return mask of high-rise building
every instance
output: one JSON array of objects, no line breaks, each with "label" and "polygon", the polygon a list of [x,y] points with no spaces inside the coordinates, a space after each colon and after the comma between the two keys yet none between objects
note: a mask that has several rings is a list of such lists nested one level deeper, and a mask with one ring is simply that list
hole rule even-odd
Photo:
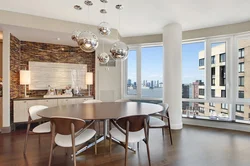
[{"label": "high-rise building", "polygon": [[[189,84],[182,84],[182,98],[189,98],[189,92],[190,88]],[[188,109],[190,105],[189,106],[189,102],[183,102],[182,105],[183,110],[184,109]]]},{"label": "high-rise building", "polygon": [[[211,97],[218,98],[225,98],[227,94],[226,93],[226,47],[225,43],[212,47],[211,54]],[[250,68],[250,61],[246,59],[250,57],[250,40],[243,40],[238,42],[239,46],[238,55],[239,60],[238,69],[238,77],[239,75],[238,82],[239,85],[238,90],[238,98],[250,98],[250,70],[244,70]],[[227,103],[199,103],[199,106],[202,111],[201,115],[209,116],[211,112],[216,112],[217,115],[222,114],[228,114],[228,109],[229,107]],[[250,110],[249,105],[238,104],[236,107],[236,119],[243,120],[249,120],[250,116]],[[199,64],[200,64],[199,68],[201,71],[205,69],[204,63],[205,59],[205,52],[204,50],[199,53]],[[205,85],[199,85],[199,98],[204,98],[205,94]]]},{"label": "high-rise building", "polygon": [[150,88],[153,88],[154,86],[154,82],[155,81],[151,80],[151,84]]},{"label": "high-rise building", "polygon": [[128,79],[127,85],[129,88],[132,84],[132,83],[131,79]]},{"label": "high-rise building", "polygon": [[[211,92],[209,92],[212,98],[225,98],[226,96],[226,47],[225,43],[223,43],[218,45],[212,46],[211,53]],[[210,116],[211,112],[216,112],[216,115],[223,114],[228,114],[228,104],[220,103],[199,103],[200,110],[203,110],[198,114],[205,116]],[[199,68],[200,70],[204,70],[205,68],[204,64],[205,60],[205,52],[204,50],[199,52]],[[205,98],[205,86],[201,84],[200,86],[199,84],[199,94],[198,98],[202,99]]]},{"label": "high-rise building", "polygon": [[156,87],[159,88],[159,80],[157,80],[157,84]]}]

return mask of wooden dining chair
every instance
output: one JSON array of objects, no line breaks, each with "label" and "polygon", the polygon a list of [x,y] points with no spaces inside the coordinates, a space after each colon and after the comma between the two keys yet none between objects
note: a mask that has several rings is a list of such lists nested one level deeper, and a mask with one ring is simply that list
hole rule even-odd
[{"label": "wooden dining chair", "polygon": [[[36,106],[31,106],[28,110],[28,116],[29,114],[27,127],[25,140],[23,153],[26,154],[27,144],[28,140],[28,136],[31,134],[38,134],[39,138],[39,144],[40,142],[40,134],[46,134],[50,133],[51,129],[50,122],[41,123],[45,120],[46,119],[44,119],[40,117],[36,114],[37,112],[48,108],[47,106],[39,105],[34,105]],[[35,127],[32,131],[30,131],[30,127],[32,123],[40,123],[40,124]]]},{"label": "wooden dining chair", "polygon": [[92,138],[95,137],[95,154],[97,154],[96,139],[96,131],[87,127],[91,126],[94,122],[94,121],[87,125],[85,121],[81,119],[72,118],[58,117],[53,117],[51,118],[52,130],[51,144],[50,151],[49,162],[49,166],[51,165],[53,152],[54,148],[57,146],[68,148],[72,147],[73,158],[74,166],[76,166],[76,152],[80,149],[84,147],[84,143],[88,141]]},{"label": "wooden dining chair", "polygon": [[[87,100],[83,102],[84,104],[91,103],[102,103],[102,101],[101,100],[91,99],[89,100]],[[101,128],[100,121],[101,120],[96,121],[98,122],[99,132],[99,136],[100,134],[101,129],[99,128]],[[103,132],[104,132],[104,131],[103,130]]]},{"label": "wooden dining chair", "polygon": [[[163,110],[162,112],[157,113],[150,116],[149,124],[149,128],[160,128],[162,129],[162,133],[164,137],[164,131],[167,127],[169,131],[170,141],[172,146],[173,143],[171,129],[170,121],[169,112],[168,113],[169,105],[167,104],[162,104],[164,103],[160,104],[161,105],[162,105],[164,109]],[[167,122],[164,121],[168,120],[167,121]]]},{"label": "wooden dining chair", "polygon": [[127,166],[128,143],[137,143],[141,141],[142,140],[145,142],[147,150],[149,165],[151,165],[150,155],[149,146],[149,127],[148,129],[149,116],[147,115],[137,115],[133,116],[129,116],[120,118],[116,120],[111,120],[111,122],[115,127],[111,129],[109,133],[110,137],[109,146],[110,152],[111,154],[111,149],[112,137],[117,140],[120,141],[125,149],[125,166]]}]

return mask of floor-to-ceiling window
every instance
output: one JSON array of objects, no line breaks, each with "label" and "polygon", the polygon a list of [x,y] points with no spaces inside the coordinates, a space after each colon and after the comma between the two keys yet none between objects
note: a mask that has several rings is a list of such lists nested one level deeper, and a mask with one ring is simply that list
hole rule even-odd
[{"label": "floor-to-ceiling window", "polygon": [[[250,39],[250,34],[244,35],[230,35],[222,37],[214,37],[185,42],[185,40],[182,45],[182,69],[182,96],[183,100],[182,105],[182,109],[183,117],[228,121],[233,121],[243,123],[250,123]],[[162,98],[162,87],[167,86],[162,82],[163,72],[163,47],[159,45],[155,46],[141,46],[131,47],[128,58],[125,62],[124,72],[127,73],[125,80],[126,82],[126,97],[133,97],[141,99],[158,99]]]},{"label": "floor-to-ceiling window", "polygon": [[124,69],[126,85],[126,92],[125,96],[127,97],[143,99],[161,99],[163,92],[163,79],[162,81],[163,73],[163,47],[159,45],[154,46],[144,46],[132,47],[129,52],[127,60],[123,62],[125,67]]}]

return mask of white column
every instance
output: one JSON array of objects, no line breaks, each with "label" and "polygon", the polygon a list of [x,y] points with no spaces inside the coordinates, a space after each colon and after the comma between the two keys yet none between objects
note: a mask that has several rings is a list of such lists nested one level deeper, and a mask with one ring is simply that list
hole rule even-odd
[{"label": "white column", "polygon": [[2,63],[3,68],[2,72],[3,72],[3,108],[3,127],[10,127],[10,34],[8,31],[4,30],[3,33],[3,59]]},{"label": "white column", "polygon": [[169,104],[169,109],[171,128],[174,129],[179,130],[177,129],[182,129],[183,126],[182,121],[182,28],[180,24],[176,23],[166,25],[163,29],[163,46],[164,50],[163,63],[163,102]]}]

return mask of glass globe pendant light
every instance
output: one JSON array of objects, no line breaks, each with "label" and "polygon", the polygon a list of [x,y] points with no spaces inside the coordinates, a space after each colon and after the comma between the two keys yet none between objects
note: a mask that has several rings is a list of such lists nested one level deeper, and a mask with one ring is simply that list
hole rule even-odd
[{"label": "glass globe pendant light", "polygon": [[101,65],[102,64],[107,64],[108,63],[110,58],[108,54],[105,52],[104,51],[104,40],[103,43],[103,49],[102,47],[103,51],[103,52],[99,54],[98,55],[97,57]]},{"label": "glass globe pendant light", "polygon": [[[122,41],[118,41],[114,43],[113,44],[110,50],[111,56],[113,59],[118,60],[123,60],[127,59],[129,49],[127,45],[123,42]],[[116,9],[119,10],[119,26],[118,30],[120,30],[120,10],[124,9],[123,8],[123,5],[119,4],[117,6],[116,4]],[[118,34],[117,35],[118,37]]]},{"label": "glass globe pendant light", "polygon": [[[73,41],[77,42],[78,45],[83,51],[88,52],[94,52],[98,46],[99,43],[98,40],[97,36],[93,33],[89,31],[85,31],[79,32],[81,31],[74,31],[71,37]],[[93,5],[92,1],[90,0],[85,0],[84,4],[88,6],[88,18],[89,16],[89,7]]]},{"label": "glass globe pendant light", "polygon": [[[110,35],[111,31],[111,29],[108,23],[104,21],[100,23],[98,27],[99,32],[102,36],[106,36]],[[105,52],[104,51],[104,41],[103,39],[103,44],[102,53],[98,54],[98,56],[97,57],[101,65],[102,64],[106,64],[108,63],[110,58],[108,54]],[[105,20],[105,15],[107,14],[107,10],[105,8],[105,4],[108,3],[108,0],[99,0],[104,4],[104,8],[100,10],[100,13],[103,14],[103,20]]]}]

